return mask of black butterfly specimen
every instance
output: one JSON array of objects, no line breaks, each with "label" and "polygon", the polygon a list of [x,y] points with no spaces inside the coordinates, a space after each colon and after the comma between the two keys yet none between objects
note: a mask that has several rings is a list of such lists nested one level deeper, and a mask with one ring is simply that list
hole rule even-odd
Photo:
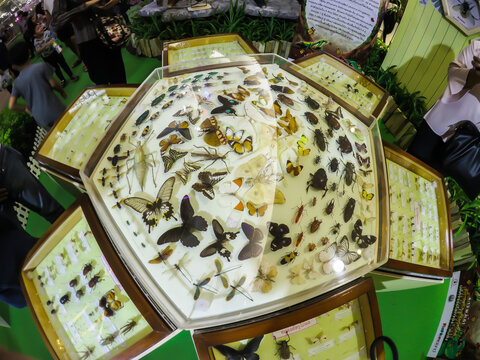
[{"label": "black butterfly specimen", "polygon": [[175,177],[171,177],[166,180],[160,188],[157,194],[155,202],[139,197],[131,197],[123,199],[123,203],[138,212],[142,214],[142,218],[144,222],[148,227],[148,232],[150,232],[151,228],[157,226],[160,216],[168,221],[172,216],[176,221],[176,219],[173,215],[173,207],[170,201],[175,181]]},{"label": "black butterfly specimen", "polygon": [[227,241],[235,239],[239,232],[225,232],[221,224],[215,219],[212,222],[212,226],[217,240],[213,243],[206,247],[200,254],[201,257],[207,257],[213,255],[218,252],[219,255],[226,258],[228,262],[230,260],[231,252],[224,246]]},{"label": "black butterfly specimen", "polygon": [[167,155],[162,155],[162,159],[164,163],[164,171],[165,173],[169,171],[177,160],[187,155],[187,152],[181,152],[170,148],[169,150],[169,154]]},{"label": "black butterfly specimen", "polygon": [[161,138],[171,133],[171,132],[178,131],[182,136],[188,140],[192,139],[190,131],[188,126],[190,125],[186,121],[182,122],[172,121],[157,137],[157,139]]},{"label": "black butterfly specimen", "polygon": [[355,223],[351,234],[353,243],[354,242],[356,242],[359,248],[366,248],[370,245],[374,244],[377,240],[376,236],[372,235],[364,235],[362,234],[363,230],[363,226],[362,222],[359,218]]},{"label": "black butterfly specimen", "polygon": [[272,251],[276,251],[291,244],[291,238],[284,236],[289,233],[289,227],[285,224],[279,224],[272,222],[268,223],[268,227],[270,234],[274,236],[274,238],[271,243],[270,247]]},{"label": "black butterfly specimen", "polygon": [[238,256],[238,260],[246,260],[250,258],[254,258],[258,256],[262,253],[263,249],[261,242],[264,236],[260,229],[255,228],[251,225],[244,222],[240,225],[249,242],[240,252]]},{"label": "black butterfly specimen", "polygon": [[228,99],[220,95],[219,94],[218,99],[222,105],[213,109],[210,114],[217,114],[222,113],[231,114],[235,115],[236,113],[232,106],[240,104],[239,103],[239,102],[232,99]]},{"label": "black butterfly specimen", "polygon": [[192,234],[192,230],[205,231],[208,226],[206,220],[200,216],[194,216],[194,211],[189,199],[189,196],[184,196],[181,202],[180,209],[180,216],[182,221],[181,225],[166,231],[159,238],[157,242],[158,245],[180,241],[185,247],[193,247],[198,246],[200,242],[196,236]]},{"label": "black butterfly specimen", "polygon": [[228,346],[224,345],[218,345],[214,346],[217,350],[229,360],[258,360],[260,359],[259,355],[255,353],[258,349],[261,342],[264,336],[265,335],[261,335],[250,340],[242,350],[236,350]]},{"label": "black butterfly specimen", "polygon": [[192,188],[196,191],[202,193],[206,197],[211,200],[215,199],[214,185],[221,181],[227,174],[227,172],[218,172],[212,173],[208,171],[203,171],[198,174],[198,179],[201,181],[193,184]]}]

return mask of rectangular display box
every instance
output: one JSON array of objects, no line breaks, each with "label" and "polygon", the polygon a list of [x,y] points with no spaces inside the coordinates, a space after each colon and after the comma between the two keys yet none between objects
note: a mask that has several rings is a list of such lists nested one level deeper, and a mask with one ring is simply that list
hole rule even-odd
[{"label": "rectangular display box", "polygon": [[129,359],[145,351],[172,332],[153,309],[127,272],[105,234],[86,195],[82,195],[75,203],[62,214],[28,254],[21,272],[22,288],[32,315],[47,346],[55,359]]},{"label": "rectangular display box", "polygon": [[338,59],[327,53],[322,53],[308,55],[295,61],[295,63],[306,70],[306,74],[311,73],[318,77],[317,81],[328,90],[328,92],[341,98],[355,108],[365,116],[373,115],[376,119],[382,114],[383,110],[387,104],[388,92],[366,76]]},{"label": "rectangular display box", "polygon": [[224,34],[201,36],[175,41],[165,42],[162,56],[163,66],[167,66],[172,65],[168,68],[165,68],[164,76],[174,76],[177,72],[189,68],[177,63],[192,62],[193,60],[202,59],[202,64],[212,64],[222,62],[221,58],[235,56],[259,53],[253,44],[242,35],[235,33]]},{"label": "rectangular display box", "polygon": [[[256,317],[294,305],[334,289],[375,269],[388,259],[388,203],[384,156],[376,120],[372,117],[367,118],[341,99],[325,95],[323,87],[299,72],[300,68],[278,56],[270,54],[236,58],[227,63],[194,68],[194,63],[183,74],[164,78],[165,68],[156,69],[138,89],[122,117],[117,118],[81,173],[82,178],[100,219],[126,264],[158,310],[180,328],[204,328]],[[368,196],[363,196],[358,183],[368,184]],[[104,179],[114,179],[111,187]]]},{"label": "rectangular display box", "polygon": [[[258,321],[240,324],[234,324],[225,328],[200,330],[195,331],[193,338],[200,360],[223,360],[231,358],[225,355],[242,355],[257,354],[260,359],[288,358],[303,359],[369,359],[369,349],[374,339],[382,335],[382,331],[376,295],[372,280],[368,278],[356,281],[333,292],[314,299],[290,309],[285,313],[262,317]],[[384,359],[383,346],[377,346],[377,359]]]},{"label": "rectangular display box", "polygon": [[387,171],[389,182],[390,206],[390,242],[389,261],[380,269],[392,272],[422,277],[441,278],[451,277],[453,269],[453,253],[451,220],[447,192],[443,176],[435,170],[411,155],[384,141],[384,150],[387,161]]},{"label": "rectangular display box", "polygon": [[83,188],[79,172],[80,168],[84,165],[102,138],[106,130],[117,114],[123,110],[128,100],[137,88],[137,85],[122,85],[108,86],[103,85],[89,87],[83,90],[69,106],[46,135],[35,156],[42,169],[53,175]]}]

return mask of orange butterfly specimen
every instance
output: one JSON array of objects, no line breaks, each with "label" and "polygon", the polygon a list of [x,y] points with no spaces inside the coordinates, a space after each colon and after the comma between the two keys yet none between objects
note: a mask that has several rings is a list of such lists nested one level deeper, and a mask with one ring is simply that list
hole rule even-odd
[{"label": "orange butterfly specimen", "polygon": [[250,92],[246,89],[240,85],[238,85],[237,88],[237,92],[228,92],[225,90],[223,90],[223,94],[227,96],[232,98],[232,99],[240,101],[244,101],[246,97],[250,96]]},{"label": "orange butterfly specimen", "polygon": [[177,144],[185,142],[175,134],[174,135],[170,135],[169,137],[164,139],[160,141],[160,148],[162,155],[168,149],[170,145]]},{"label": "orange butterfly specimen", "polygon": [[219,146],[222,144],[227,144],[227,140],[222,132],[219,127],[218,122],[215,116],[211,116],[205,120],[200,124],[200,129],[204,134],[204,140],[208,145],[213,146]]},{"label": "orange butterfly specimen", "polygon": [[257,208],[253,203],[249,202],[248,201],[246,205],[248,210],[249,215],[253,216],[253,215],[257,214],[257,216],[264,216],[265,213],[268,207],[268,204],[264,204]]},{"label": "orange butterfly specimen", "polygon": [[290,135],[297,132],[298,128],[298,126],[295,118],[290,112],[288,108],[285,116],[279,118],[281,120],[287,123],[288,124],[283,124],[282,122],[278,122],[279,126],[280,126]]},{"label": "orange butterfly specimen", "polygon": [[278,100],[275,100],[273,104],[275,113],[282,116],[283,112],[279,103]]},{"label": "orange butterfly specimen", "polygon": [[176,121],[172,121],[157,137],[157,139],[159,139],[171,133],[172,132],[177,131],[184,137],[188,140],[192,139],[190,131],[188,126],[189,126],[188,122],[184,121],[185,122],[180,123]]},{"label": "orange butterfly specimen", "polygon": [[303,169],[303,165],[299,165],[295,166],[290,160],[287,160],[286,169],[288,174],[292,173],[294,176],[298,176],[302,170]]}]

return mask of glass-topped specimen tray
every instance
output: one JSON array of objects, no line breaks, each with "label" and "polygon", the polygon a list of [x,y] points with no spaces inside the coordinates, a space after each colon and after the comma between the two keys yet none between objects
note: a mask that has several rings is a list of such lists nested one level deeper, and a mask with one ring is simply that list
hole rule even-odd
[{"label": "glass-topped specimen tray", "polygon": [[390,206],[390,236],[389,261],[382,268],[383,270],[424,277],[443,278],[452,276],[453,266],[452,232],[446,187],[442,175],[416,158],[389,143],[384,142],[384,150],[387,163],[387,171],[389,184]]},{"label": "glass-topped specimen tray", "polygon": [[245,57],[225,59],[223,64],[191,69],[176,77],[162,78],[163,68],[155,70],[137,90],[122,115],[118,117],[82,172],[82,178],[99,216],[122,257],[157,307],[179,327],[198,328],[218,325],[266,314],[317,296],[361,276],[387,261],[388,209],[384,158],[377,125],[375,119],[364,117],[340,99],[328,98],[314,79],[301,75],[297,66],[275,55],[253,55],[245,62]]},{"label": "glass-topped specimen tray", "polygon": [[118,85],[110,86],[103,85],[85,88],[68,107],[45,137],[35,156],[43,169],[60,178],[73,183],[78,186],[82,187],[79,170],[85,163],[102,138],[106,130],[114,118],[124,107],[129,98],[134,92],[138,85]]},{"label": "glass-topped specimen tray", "polygon": [[331,93],[341,98],[366,116],[373,115],[376,119],[381,115],[383,110],[387,103],[389,93],[369,78],[328,53],[322,53],[318,54],[312,54],[304,57],[294,62],[298,65],[306,70],[305,74],[313,73],[318,76],[318,82],[326,88]]},{"label": "glass-topped specimen tray", "polygon": [[[274,317],[264,317],[253,323],[232,324],[232,326],[195,331],[193,338],[200,360],[221,360],[232,359],[234,355],[250,359],[257,358],[252,354],[257,354],[260,359],[270,359],[281,358],[322,360],[327,359],[369,359],[369,349],[374,339],[382,335],[382,331],[376,295],[372,280],[368,278],[357,280],[335,291],[288,309],[288,312]],[[384,359],[383,346],[377,346],[377,359]]]},{"label": "glass-topped specimen tray", "polygon": [[[181,71],[189,67],[188,63],[202,59],[201,63],[204,65],[218,62],[218,59],[227,57],[259,53],[254,45],[240,34],[234,33],[228,34],[219,34],[202,36],[184,39],[176,41],[165,42],[162,55],[162,66],[171,66],[164,69],[164,77],[169,76],[174,76],[176,72]],[[188,65],[182,65],[185,61]]]},{"label": "glass-topped specimen tray", "polygon": [[42,336],[55,359],[129,359],[143,352],[172,332],[153,309],[124,268],[102,229],[87,196],[83,194],[51,227],[28,254],[21,272],[22,286],[28,305]]}]

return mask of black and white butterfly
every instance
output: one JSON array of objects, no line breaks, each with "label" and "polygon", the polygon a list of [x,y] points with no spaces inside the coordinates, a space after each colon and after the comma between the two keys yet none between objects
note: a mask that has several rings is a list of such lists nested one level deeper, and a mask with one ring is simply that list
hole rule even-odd
[{"label": "black and white butterfly", "polygon": [[123,199],[123,203],[138,212],[142,214],[142,218],[144,222],[148,227],[148,232],[150,232],[151,228],[157,226],[160,217],[168,220],[173,217],[176,221],[176,219],[173,215],[173,207],[170,201],[175,181],[175,177],[171,177],[165,181],[158,191],[155,201],[151,201],[141,197],[131,197]]},{"label": "black and white butterfly", "polygon": [[327,249],[320,251],[319,255],[319,259],[322,263],[322,268],[325,274],[329,274],[333,272],[340,272],[344,270],[346,265],[348,265],[358,260],[360,256],[357,252],[349,251],[349,244],[348,239],[345,235],[338,245],[335,241]]},{"label": "black and white butterfly", "polygon": [[205,219],[200,216],[194,216],[194,211],[189,199],[189,196],[184,196],[181,202],[180,209],[180,216],[182,221],[181,225],[168,230],[159,237],[157,244],[160,245],[167,243],[176,242],[180,241],[185,247],[193,247],[198,246],[200,242],[196,236],[192,233],[194,230],[203,231],[207,230],[208,225]]},{"label": "black and white butterfly", "polygon": [[260,359],[259,355],[255,353],[258,349],[261,342],[264,336],[265,335],[261,335],[252,339],[246,344],[244,348],[240,350],[236,350],[226,345],[218,345],[214,346],[217,350],[229,360],[258,360]]},{"label": "black and white butterfly", "polygon": [[258,257],[262,253],[263,249],[261,242],[263,240],[264,236],[260,229],[254,227],[248,223],[242,222],[241,227],[244,233],[249,241],[249,243],[243,247],[238,256],[238,260],[246,260],[252,258]]},{"label": "black and white butterfly", "polygon": [[203,171],[198,174],[198,179],[201,181],[193,184],[192,188],[196,191],[202,193],[206,197],[211,200],[215,199],[214,185],[221,181],[227,174],[227,172],[218,172],[212,173],[208,171]]},{"label": "black and white butterfly", "polygon": [[213,109],[210,114],[218,114],[220,113],[233,114],[235,115],[236,113],[232,106],[240,104],[239,103],[239,102],[232,99],[228,99],[220,95],[219,94],[218,99],[222,105]]},{"label": "black and white butterfly", "polygon": [[239,232],[225,232],[221,224],[215,219],[212,222],[212,226],[217,240],[213,243],[206,247],[200,254],[201,257],[207,257],[213,255],[218,252],[219,255],[226,258],[230,262],[231,251],[224,246],[227,241],[235,239]]},{"label": "black and white butterfly", "polygon": [[370,245],[374,244],[377,240],[376,236],[372,235],[364,235],[362,234],[363,230],[363,226],[362,222],[359,218],[355,223],[354,225],[354,229],[352,230],[351,237],[353,242],[356,242],[359,248],[366,248]]},{"label": "black and white butterfly", "polygon": [[291,238],[284,236],[289,233],[289,227],[285,224],[279,224],[272,222],[268,223],[268,227],[270,234],[274,236],[274,238],[271,243],[270,247],[272,251],[276,251],[291,244]]},{"label": "black and white butterfly", "polygon": [[170,148],[169,150],[169,154],[167,155],[162,155],[162,159],[164,163],[164,171],[165,173],[169,171],[177,160],[182,158],[187,155],[187,152],[181,152]]}]

